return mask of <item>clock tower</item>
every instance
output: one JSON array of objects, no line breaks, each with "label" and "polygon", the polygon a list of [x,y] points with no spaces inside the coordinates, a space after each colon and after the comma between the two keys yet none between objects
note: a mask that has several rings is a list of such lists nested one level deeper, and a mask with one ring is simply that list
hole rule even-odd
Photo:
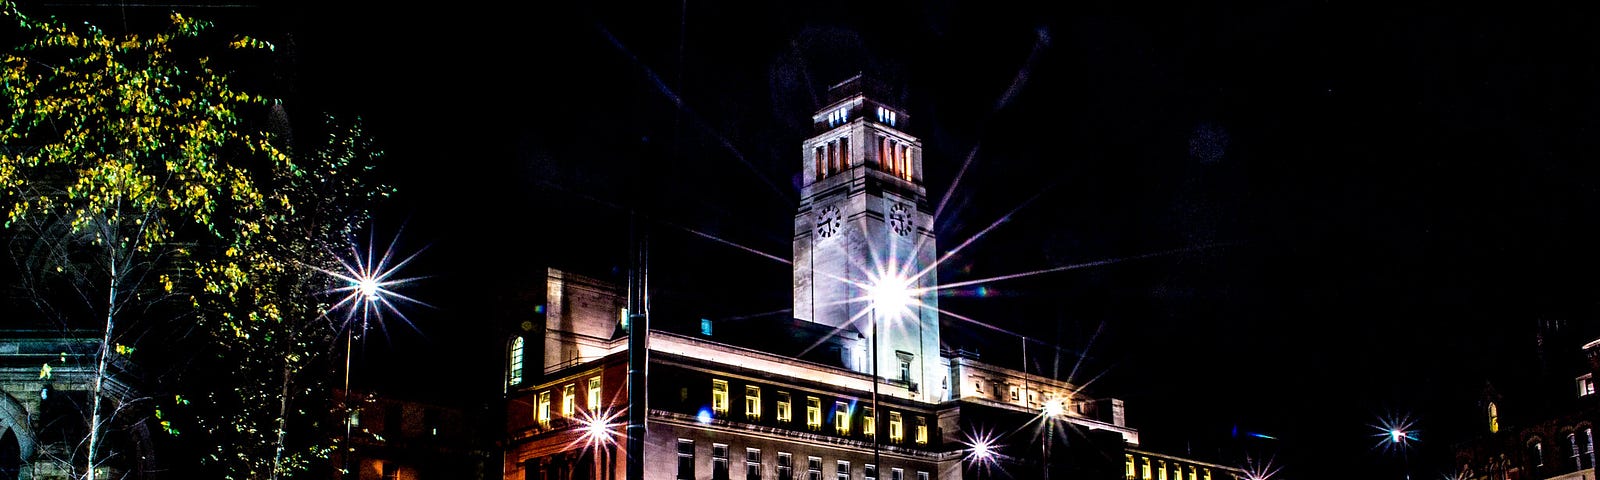
[{"label": "clock tower", "polygon": [[880,377],[881,384],[903,397],[932,402],[943,400],[948,387],[939,360],[939,328],[935,274],[936,244],[922,174],[921,141],[907,133],[910,117],[898,107],[884,103],[867,79],[859,75],[829,88],[829,104],[813,116],[815,135],[803,142],[801,198],[794,222],[794,318],[834,327],[843,338],[862,340],[844,342],[843,362],[848,368]]}]

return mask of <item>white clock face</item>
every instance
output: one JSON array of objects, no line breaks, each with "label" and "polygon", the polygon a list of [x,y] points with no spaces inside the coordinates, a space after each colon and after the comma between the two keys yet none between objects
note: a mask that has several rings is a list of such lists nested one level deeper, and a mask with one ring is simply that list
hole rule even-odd
[{"label": "white clock face", "polygon": [[893,203],[888,210],[888,223],[891,231],[900,236],[907,236],[915,229],[910,215],[910,209],[906,204],[900,203]]},{"label": "white clock face", "polygon": [[838,206],[834,205],[829,205],[821,208],[817,211],[816,218],[816,236],[820,238],[829,238],[838,234],[842,224],[841,212]]}]

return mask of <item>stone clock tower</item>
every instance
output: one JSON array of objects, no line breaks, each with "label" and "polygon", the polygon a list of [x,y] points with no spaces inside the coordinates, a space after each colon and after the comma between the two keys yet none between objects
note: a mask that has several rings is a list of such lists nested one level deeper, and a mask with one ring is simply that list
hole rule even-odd
[{"label": "stone clock tower", "polygon": [[[876,373],[895,395],[931,402],[943,400],[948,387],[939,360],[939,328],[934,263],[937,251],[922,173],[922,150],[919,140],[907,133],[910,117],[898,107],[882,103],[867,79],[859,75],[830,88],[830,103],[813,117],[815,135],[802,143],[803,180],[794,233],[794,318],[835,327],[843,337],[862,340],[845,342],[844,364],[855,371],[873,373],[873,350],[877,351]],[[910,291],[903,307],[891,308],[871,300],[875,287],[899,281]]]}]

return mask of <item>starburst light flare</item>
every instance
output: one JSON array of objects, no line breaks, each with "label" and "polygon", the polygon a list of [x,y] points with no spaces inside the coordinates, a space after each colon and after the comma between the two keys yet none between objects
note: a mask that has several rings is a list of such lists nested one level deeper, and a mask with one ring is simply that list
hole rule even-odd
[{"label": "starburst light flare", "polygon": [[1375,446],[1390,452],[1404,452],[1411,447],[1412,443],[1418,441],[1418,433],[1415,428],[1415,420],[1408,415],[1389,415],[1379,419],[1378,424],[1370,426],[1378,431],[1373,435],[1380,439]]},{"label": "starburst light flare", "polygon": [[342,283],[323,292],[342,296],[330,307],[329,312],[344,312],[337,328],[344,330],[359,328],[363,332],[374,325],[385,329],[384,315],[386,311],[409,326],[413,326],[399,307],[402,302],[431,307],[429,304],[400,293],[394,289],[425,277],[395,278],[399,270],[416,258],[422,251],[416,252],[394,263],[394,250],[398,235],[378,257],[370,240],[364,253],[356,245],[351,245],[348,256],[337,256],[343,271],[313,267]]}]

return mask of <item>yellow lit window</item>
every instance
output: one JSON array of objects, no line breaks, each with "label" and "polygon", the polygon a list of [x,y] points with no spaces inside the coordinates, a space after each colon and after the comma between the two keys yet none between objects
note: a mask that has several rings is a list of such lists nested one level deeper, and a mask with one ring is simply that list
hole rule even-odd
[{"label": "yellow lit window", "polygon": [[863,407],[863,433],[866,437],[870,438],[875,436],[875,422],[874,409],[871,407]]},{"label": "yellow lit window", "polygon": [[776,403],[777,412],[776,413],[777,420],[780,422],[789,422],[791,419],[791,412],[790,395],[786,392],[778,392],[778,397]]},{"label": "yellow lit window", "polygon": [[562,415],[566,417],[571,417],[575,415],[576,393],[576,384],[569,384],[563,387],[562,404]]},{"label": "yellow lit window", "polygon": [[1136,480],[1136,466],[1134,458],[1130,453],[1125,456],[1125,476],[1126,480]]},{"label": "yellow lit window", "polygon": [[1142,459],[1142,468],[1141,475],[1142,480],[1152,480],[1152,468],[1151,461],[1147,456]]},{"label": "yellow lit window", "polygon": [[926,445],[928,442],[928,429],[927,422],[925,417],[918,416],[916,417],[917,423],[915,434],[915,442],[919,445]]},{"label": "yellow lit window", "polygon": [[727,381],[723,380],[712,380],[712,409],[715,414],[722,415],[727,413],[729,406],[728,392],[729,388]]},{"label": "yellow lit window", "polygon": [[850,432],[850,413],[849,406],[844,402],[836,402],[835,411],[835,424],[836,432],[840,435],[848,435]]},{"label": "yellow lit window", "polygon": [[820,429],[821,424],[820,401],[817,397],[807,397],[807,407],[806,420],[808,428],[813,430]]},{"label": "yellow lit window", "polygon": [[1193,466],[1188,467],[1189,476],[1189,480],[1198,480],[1198,470]]},{"label": "yellow lit window", "polygon": [[593,414],[599,411],[601,407],[601,394],[602,390],[601,383],[601,377],[595,376],[588,379],[588,387],[586,391],[587,395],[587,402],[588,410]]},{"label": "yellow lit window", "polygon": [[1203,473],[1202,478],[1205,480],[1212,480],[1212,477],[1211,472],[1208,468],[1203,470]]},{"label": "yellow lit window", "polygon": [[760,388],[756,386],[746,386],[745,391],[745,412],[748,419],[753,420],[759,420],[761,415],[760,396]]},{"label": "yellow lit window", "polygon": [[1166,463],[1163,459],[1159,464],[1157,471],[1157,480],[1168,480],[1167,472]]},{"label": "yellow lit window", "polygon": [[536,412],[538,425],[543,428],[548,428],[550,424],[551,414],[550,401],[551,403],[551,393],[547,391],[539,393]]},{"label": "yellow lit window", "polygon": [[901,413],[891,411],[889,414],[889,438],[891,442],[898,442],[903,441],[903,430],[901,417]]}]

